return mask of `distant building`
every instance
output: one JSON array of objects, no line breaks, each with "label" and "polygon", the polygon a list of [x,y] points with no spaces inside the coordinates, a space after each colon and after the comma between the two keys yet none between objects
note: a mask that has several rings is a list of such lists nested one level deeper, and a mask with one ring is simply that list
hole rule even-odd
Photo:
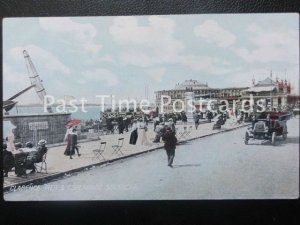
[{"label": "distant building", "polygon": [[242,95],[241,99],[249,99],[251,94],[253,96],[254,102],[255,104],[257,100],[261,99],[265,100],[266,106],[270,109],[280,109],[286,105],[289,104],[289,98],[291,91],[291,87],[290,83],[287,83],[287,80],[281,80],[280,82],[278,78],[276,78],[276,81],[272,80],[271,77],[268,77],[263,80],[253,84],[253,86],[243,91],[242,90]]},{"label": "distant building", "polygon": [[[191,80],[186,80],[182,83],[177,83],[174,89],[157,91],[155,92],[156,98],[156,105],[160,111],[161,109],[161,96],[166,95],[171,97],[171,103],[164,107],[164,112],[173,112],[173,105],[174,101],[179,100],[185,101],[185,92],[194,92],[194,100],[205,99],[212,99],[216,100],[225,99],[229,101],[229,103],[240,98],[242,95],[242,91],[248,89],[248,87],[243,87],[221,88],[212,88],[207,85],[209,84],[200,83],[199,81],[190,79]],[[181,103],[177,101],[175,104],[175,108],[178,110],[182,108]]]}]

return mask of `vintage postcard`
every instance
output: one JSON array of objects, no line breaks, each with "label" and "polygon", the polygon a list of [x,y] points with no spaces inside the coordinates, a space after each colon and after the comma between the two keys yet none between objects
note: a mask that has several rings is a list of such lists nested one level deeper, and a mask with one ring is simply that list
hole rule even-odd
[{"label": "vintage postcard", "polygon": [[3,19],[3,149],[3,193],[5,201],[121,200],[268,199],[294,199],[299,197],[299,14],[291,13],[275,14],[218,14],[82,17],[51,17],[7,18]]}]

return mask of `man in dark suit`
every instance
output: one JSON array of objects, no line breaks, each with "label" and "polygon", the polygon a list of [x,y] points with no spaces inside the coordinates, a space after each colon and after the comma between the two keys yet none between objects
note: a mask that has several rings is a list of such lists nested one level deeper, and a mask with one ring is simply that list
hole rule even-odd
[{"label": "man in dark suit", "polygon": [[168,166],[172,168],[174,166],[172,166],[175,155],[175,151],[176,147],[177,139],[175,135],[175,134],[170,127],[168,127],[162,137],[163,141],[165,142],[164,147],[166,151],[168,159]]}]

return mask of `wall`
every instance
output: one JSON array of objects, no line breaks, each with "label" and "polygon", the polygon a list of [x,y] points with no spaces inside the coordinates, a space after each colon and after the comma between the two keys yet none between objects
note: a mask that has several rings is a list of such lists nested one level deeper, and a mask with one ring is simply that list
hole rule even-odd
[{"label": "wall", "polygon": [[63,141],[66,131],[64,124],[71,118],[71,113],[54,113],[52,114],[26,115],[7,115],[3,117],[3,120],[9,120],[17,127],[14,131],[15,138],[15,142],[20,142],[24,144],[29,141],[33,141],[35,145],[39,140],[44,139],[46,140],[48,144],[58,143]]}]

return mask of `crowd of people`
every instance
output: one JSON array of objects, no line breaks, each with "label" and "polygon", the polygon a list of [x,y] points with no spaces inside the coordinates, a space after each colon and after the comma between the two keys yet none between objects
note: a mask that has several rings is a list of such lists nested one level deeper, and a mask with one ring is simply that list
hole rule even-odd
[{"label": "crowd of people", "polygon": [[[133,122],[129,143],[129,144],[136,145],[141,145],[150,146],[161,141],[161,138],[164,142],[164,146],[167,154],[168,162],[168,166],[172,167],[172,165],[175,155],[175,150],[177,141],[176,134],[175,124],[173,120],[174,117],[170,116],[163,117],[161,116],[159,117],[154,118],[154,131],[156,132],[156,136],[152,142],[149,141],[147,133],[148,129],[148,125],[147,122],[143,121],[143,119],[138,120],[134,119]],[[169,121],[164,121],[167,119]]]},{"label": "crowd of people", "polygon": [[[165,145],[168,157],[168,165],[171,167],[175,152],[175,148],[173,143],[176,136],[176,130],[175,126],[178,121],[182,121],[183,124],[186,124],[188,120],[187,116],[185,112],[177,112],[175,113],[168,113],[152,115],[140,114],[129,114],[131,113],[123,114],[104,114],[100,120],[90,120],[85,123],[87,125],[98,125],[97,129],[106,132],[106,134],[124,134],[124,132],[130,132],[129,144],[133,145],[146,146],[150,146],[156,143],[163,141]],[[201,112],[200,111],[193,114],[194,123],[197,130],[201,120],[207,120],[209,123],[215,115],[211,111]],[[68,143],[65,153],[66,155],[70,155],[74,154],[74,144],[72,144],[71,137],[68,138],[68,131],[65,138]],[[150,121],[153,123],[153,127],[155,134],[154,139],[150,141],[148,135],[148,125]],[[69,135],[72,135],[70,131]]]},{"label": "crowd of people", "polygon": [[[168,157],[168,166],[172,167],[173,160],[175,156],[175,151],[177,139],[176,138],[176,130],[175,126],[178,121],[181,121],[184,125],[188,120],[187,116],[184,111],[179,113],[172,113],[158,114],[154,116],[150,116],[145,114],[135,115],[131,114],[111,116],[106,115],[99,120],[89,120],[84,123],[85,126],[95,125],[99,128],[107,131],[107,134],[112,134],[116,133],[121,134],[125,132],[130,132],[129,144],[141,146],[150,146],[163,141]],[[15,166],[15,173],[19,176],[24,175],[24,170],[31,170],[30,173],[36,172],[35,163],[41,162],[43,156],[47,151],[46,142],[45,140],[41,140],[36,147],[37,153],[23,164],[15,164],[15,157],[12,152],[7,150],[7,144],[3,143],[3,148],[4,176],[7,176],[8,172]],[[78,138],[78,126],[70,126],[67,130],[64,140],[67,144],[64,154],[72,159],[75,154],[80,157],[79,147],[77,142]],[[198,129],[201,120],[205,120],[209,122],[217,115],[219,115],[215,125],[222,126],[229,117],[229,113],[213,113],[209,111],[204,112],[198,112],[192,113],[196,131]],[[235,113],[236,119],[240,122],[251,116],[244,113]],[[155,134],[154,138],[150,140],[148,136],[149,122],[153,123],[153,130]],[[20,151],[24,146],[20,143],[15,143],[14,147],[15,151]],[[34,148],[33,142],[27,142],[24,147],[28,149]]]},{"label": "crowd of people", "polygon": [[22,176],[27,174],[27,170],[30,170],[30,173],[34,173],[37,171],[35,163],[41,163],[43,160],[44,155],[47,153],[48,149],[46,146],[47,142],[43,139],[38,142],[38,143],[36,147],[35,148],[33,142],[29,141],[28,143],[27,141],[24,147],[23,144],[19,142],[14,144],[14,150],[9,150],[6,142],[3,142],[3,155],[2,153],[3,161],[3,175],[4,177],[8,177],[8,172],[15,168],[15,174],[18,176]]},{"label": "crowd of people", "polygon": [[[138,115],[130,114],[111,116],[106,115],[99,120],[89,120],[84,123],[84,126],[96,126],[101,129],[105,129],[109,135],[114,133],[123,134],[125,132],[130,132],[129,144],[141,146],[151,146],[157,143],[164,142],[164,147],[167,154],[168,166],[172,167],[173,161],[175,156],[175,152],[177,140],[176,135],[176,122],[181,121],[184,125],[188,120],[187,116],[185,112],[178,113],[172,113],[158,114],[154,116],[143,114]],[[3,142],[3,171],[4,177],[8,177],[8,172],[15,168],[15,172],[18,177],[26,174],[26,170],[30,170],[30,173],[36,173],[36,163],[42,162],[43,156],[47,153],[46,140],[40,140],[35,148],[33,142],[28,142],[24,145],[21,143],[15,143],[9,151],[8,146],[12,141]],[[235,117],[238,124],[244,122],[251,122],[255,123],[257,120],[256,116],[251,114],[240,111],[219,112],[215,113],[208,111],[202,112],[196,112],[192,113],[196,131],[197,131],[201,120],[205,120],[210,123],[212,119],[217,116],[217,120],[212,129],[218,129],[223,125],[229,117]],[[67,144],[64,154],[68,156],[71,160],[77,151],[78,158],[80,156],[78,142],[78,126],[69,126],[66,133],[64,140]],[[154,138],[150,140],[148,136],[149,122],[153,123],[153,130],[155,134]],[[22,163],[17,163],[16,158],[26,155],[26,160]],[[29,151],[25,153],[22,149],[36,149],[32,155]]]}]

